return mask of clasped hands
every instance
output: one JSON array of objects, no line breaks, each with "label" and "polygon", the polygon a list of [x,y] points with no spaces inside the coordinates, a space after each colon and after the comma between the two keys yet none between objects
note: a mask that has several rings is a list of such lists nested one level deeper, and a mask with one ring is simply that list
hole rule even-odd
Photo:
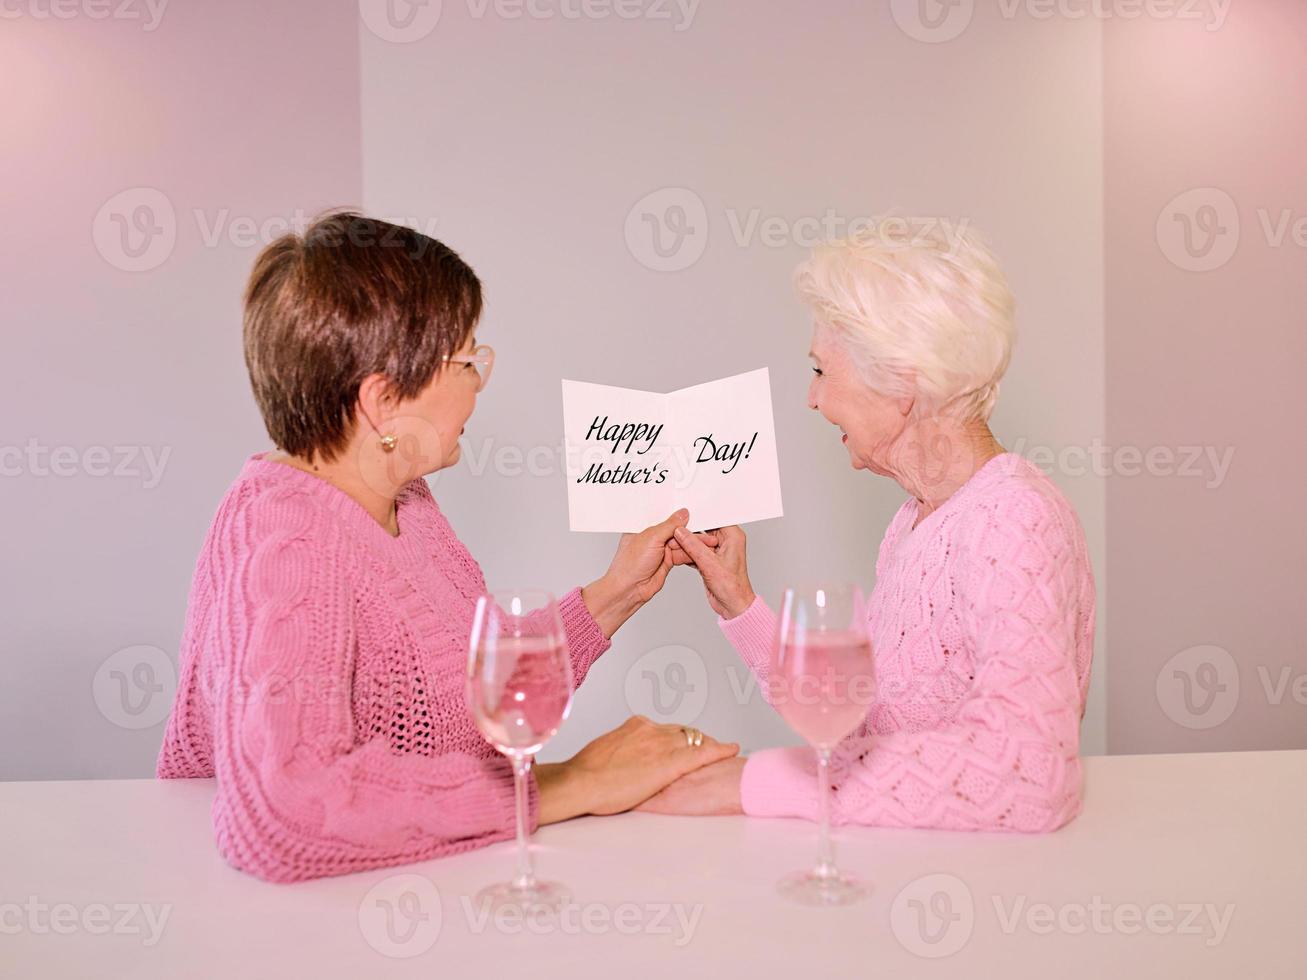
[{"label": "clasped hands", "polygon": [[718,615],[728,619],[745,611],[755,598],[747,570],[745,533],[736,525],[695,534],[686,530],[690,513],[682,508],[663,521],[637,533],[622,535],[612,562],[606,574],[582,590],[583,599],[605,636],[611,637],[624,622],[661,590],[672,568],[679,565],[690,565],[700,572],[709,604]]},{"label": "clasped hands", "polygon": [[[539,823],[544,824],[584,814],[613,814],[634,808],[651,812],[702,815],[740,813],[740,781],[744,763],[736,743],[721,743],[705,734],[700,745],[690,745],[681,726],[656,723],[636,715],[618,728],[592,741],[568,762],[536,765],[540,801]],[[747,574],[746,535],[737,525],[694,534],[688,531],[689,512],[681,509],[662,522],[637,533],[622,535],[611,564],[604,576],[582,589],[582,598],[604,635],[611,638],[620,626],[662,589],[673,567],[688,564],[700,573],[709,605],[720,617],[733,618],[748,609],[755,597]]]}]

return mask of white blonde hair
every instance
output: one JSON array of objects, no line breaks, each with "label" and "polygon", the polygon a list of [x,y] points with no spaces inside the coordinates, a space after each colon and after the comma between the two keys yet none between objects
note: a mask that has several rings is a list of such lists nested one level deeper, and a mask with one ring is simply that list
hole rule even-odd
[{"label": "white blonde hair", "polygon": [[864,379],[874,390],[891,397],[916,397],[916,416],[944,415],[962,421],[989,419],[1015,342],[1014,301],[996,258],[965,220],[959,224],[943,219],[908,219],[890,216],[876,219],[865,231],[817,247],[795,271],[795,284],[801,298],[812,309],[816,327],[830,331],[845,348]]}]

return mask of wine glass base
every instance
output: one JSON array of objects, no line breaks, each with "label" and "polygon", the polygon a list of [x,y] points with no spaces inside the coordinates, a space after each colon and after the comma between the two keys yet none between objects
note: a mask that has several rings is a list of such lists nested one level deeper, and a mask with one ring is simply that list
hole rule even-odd
[{"label": "wine glass base", "polygon": [[823,874],[810,870],[788,874],[777,883],[777,890],[782,896],[797,903],[814,906],[837,906],[851,904],[861,900],[869,894],[869,888],[853,877],[836,872]]},{"label": "wine glass base", "polygon": [[522,885],[512,882],[501,883],[484,888],[477,894],[477,904],[484,906],[488,904],[491,911],[510,910],[526,913],[557,912],[569,901],[570,892],[558,882],[536,881],[528,885]]}]

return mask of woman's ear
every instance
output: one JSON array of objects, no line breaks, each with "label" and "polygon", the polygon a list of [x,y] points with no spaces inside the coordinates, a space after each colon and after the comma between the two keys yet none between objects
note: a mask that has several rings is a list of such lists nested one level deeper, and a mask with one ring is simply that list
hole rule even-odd
[{"label": "woman's ear", "polygon": [[364,378],[360,385],[357,400],[357,410],[363,420],[374,430],[380,432],[392,416],[396,401],[389,381],[383,374],[375,373]]},{"label": "woman's ear", "polygon": [[[898,378],[902,386],[901,390],[915,393],[917,389],[917,371],[913,368],[906,368]],[[915,406],[916,396],[914,394],[900,397],[896,399],[896,404],[901,416],[906,420],[909,418]]]}]

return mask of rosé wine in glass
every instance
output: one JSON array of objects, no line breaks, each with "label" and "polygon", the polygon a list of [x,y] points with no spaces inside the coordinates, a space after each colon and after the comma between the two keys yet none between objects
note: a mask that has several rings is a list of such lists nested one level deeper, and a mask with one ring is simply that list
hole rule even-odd
[{"label": "ros\u00e9 wine in glass", "polygon": [[830,762],[833,749],[861,723],[875,698],[874,661],[868,631],[868,611],[861,590],[855,585],[839,584],[786,589],[778,622],[768,680],[769,700],[790,726],[816,750],[818,766],[819,858],[815,869],[786,875],[777,886],[784,896],[808,905],[842,905],[859,900],[868,892],[860,882],[836,869],[830,835]]},{"label": "ros\u00e9 wine in glass", "polygon": [[772,682],[773,702],[786,722],[814,748],[832,748],[856,729],[866,716],[875,692],[870,641],[865,630],[810,631],[802,640],[789,639],[781,653],[780,661],[784,668],[780,683]]},{"label": "ros\u00e9 wine in glass", "polygon": [[535,879],[527,838],[527,777],[535,754],[553,737],[570,710],[573,679],[570,654],[556,600],[548,593],[536,590],[491,592],[478,598],[470,639],[467,684],[467,704],[483,737],[512,761],[515,791],[518,874],[510,881],[482,889],[477,898],[495,908],[556,910],[566,901],[568,892],[560,884]]},{"label": "ros\u00e9 wine in glass", "polygon": [[473,683],[486,685],[471,700],[475,720],[484,737],[500,752],[509,756],[519,753],[533,757],[558,730],[570,706],[571,696],[570,684],[558,666],[568,660],[567,645],[554,637],[518,637],[504,636],[498,638],[495,656],[514,666],[506,679],[474,679]]}]

